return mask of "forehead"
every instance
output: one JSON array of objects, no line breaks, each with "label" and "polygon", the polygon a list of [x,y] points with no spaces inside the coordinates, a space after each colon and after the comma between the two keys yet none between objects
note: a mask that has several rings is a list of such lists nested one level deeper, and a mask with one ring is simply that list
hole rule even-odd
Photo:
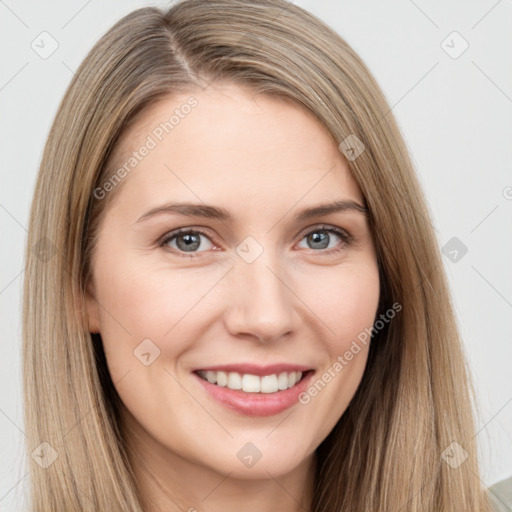
[{"label": "forehead", "polygon": [[155,200],[165,200],[170,193],[185,195],[191,199],[228,201],[235,192],[239,199],[249,196],[275,200],[279,197],[298,200],[306,194],[317,199],[340,199],[340,194],[362,202],[362,195],[350,172],[348,164],[327,130],[313,114],[294,102],[256,93],[248,89],[226,83],[167,97],[148,107],[124,134],[116,150],[116,166],[130,168],[129,174],[122,186],[141,196],[153,195]]}]

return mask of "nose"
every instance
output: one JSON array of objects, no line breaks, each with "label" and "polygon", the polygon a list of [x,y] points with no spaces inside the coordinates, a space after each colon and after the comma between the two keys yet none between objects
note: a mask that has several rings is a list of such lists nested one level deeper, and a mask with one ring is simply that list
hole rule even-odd
[{"label": "nose", "polygon": [[289,277],[277,259],[270,256],[270,251],[264,251],[254,262],[249,263],[240,258],[236,260],[235,266],[229,274],[229,281],[227,289],[225,321],[227,329],[233,336],[257,339],[261,342],[272,342],[292,333],[297,326],[298,318],[294,303],[297,299],[292,291],[293,287]]}]

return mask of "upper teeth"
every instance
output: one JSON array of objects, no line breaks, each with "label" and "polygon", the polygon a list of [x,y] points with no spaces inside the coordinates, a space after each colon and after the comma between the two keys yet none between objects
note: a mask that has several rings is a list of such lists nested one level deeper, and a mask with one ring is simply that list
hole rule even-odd
[{"label": "upper teeth", "polygon": [[260,377],[252,374],[241,374],[236,372],[210,371],[199,371],[198,374],[209,382],[216,385],[229,388],[235,390],[243,390],[244,392],[263,393],[273,393],[279,390],[285,390],[295,385],[302,378],[302,372],[298,371],[290,372],[283,372],[278,375],[273,374]]}]

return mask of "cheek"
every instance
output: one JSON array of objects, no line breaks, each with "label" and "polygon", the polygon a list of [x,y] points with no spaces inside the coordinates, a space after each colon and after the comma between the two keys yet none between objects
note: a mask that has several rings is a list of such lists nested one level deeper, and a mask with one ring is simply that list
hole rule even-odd
[{"label": "cheek", "polygon": [[[200,306],[202,301],[208,292],[223,275],[224,270],[219,268],[206,272],[193,269],[177,269],[161,268],[147,265],[143,258],[130,261],[118,262],[105,257],[96,275],[98,301],[101,305],[100,312],[101,335],[106,356],[113,379],[121,376],[135,363],[134,352],[144,340],[151,340],[162,353],[168,361],[174,359],[189,347],[191,340],[195,339],[193,329],[201,325],[199,321],[190,323],[195,313],[194,309],[204,311]],[[183,326],[187,326],[188,337],[183,334]],[[150,348],[152,344],[145,341]]]},{"label": "cheek", "polygon": [[334,426],[348,406],[360,383],[366,364],[370,341],[370,335],[377,311],[380,291],[378,267],[372,263],[364,266],[345,267],[336,272],[331,272],[330,278],[316,276],[316,285],[308,295],[308,305],[316,314],[316,332],[323,325],[322,329],[324,333],[319,347],[325,354],[325,364],[317,373],[308,388],[299,401],[308,409],[313,410],[318,420],[311,421],[311,428],[317,439],[322,439]]},{"label": "cheek", "polygon": [[373,324],[377,310],[380,292],[379,274],[377,265],[373,260],[364,265],[346,265],[335,270],[331,269],[322,275],[318,273],[304,282],[303,295],[307,304],[316,315],[319,324],[323,324],[326,335],[324,343],[331,356],[334,357],[346,350],[354,339],[367,328],[371,328]]},{"label": "cheek", "polygon": [[347,272],[340,278],[338,299],[332,302],[328,313],[336,333],[329,347],[331,365],[333,364],[335,373],[344,373],[343,381],[346,387],[345,393],[351,394],[355,393],[365,368],[369,346],[371,329],[374,323],[380,296],[380,285],[377,264]]}]

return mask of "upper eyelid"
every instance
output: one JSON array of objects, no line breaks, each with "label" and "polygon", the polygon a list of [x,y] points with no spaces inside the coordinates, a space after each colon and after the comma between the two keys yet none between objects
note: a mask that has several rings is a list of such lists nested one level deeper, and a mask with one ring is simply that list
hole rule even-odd
[{"label": "upper eyelid", "polygon": [[[315,230],[321,231],[323,230],[327,231],[332,230],[346,242],[352,240],[352,235],[345,228],[323,223],[325,224],[319,224],[307,227],[300,231],[296,236],[300,236],[301,241],[304,236]],[[210,238],[209,229],[204,227],[195,227],[191,226],[191,227],[178,228],[170,231],[163,235],[159,240],[159,244],[162,245],[174,238],[180,234],[193,232],[208,237],[211,243],[215,243]],[[343,234],[345,235],[345,239],[343,239]],[[341,230],[341,234],[337,232]]]},{"label": "upper eyelid", "polygon": [[188,227],[184,228],[178,228],[174,230],[169,231],[159,238],[159,242],[162,243],[183,233],[198,233],[204,236],[209,236],[209,232],[207,228],[202,227],[198,228],[192,227]]},{"label": "upper eyelid", "polygon": [[327,224],[323,223],[325,224],[320,224],[311,226],[307,228],[305,228],[299,232],[298,236],[300,235],[304,236],[310,232],[317,230],[320,231],[324,230],[327,231],[334,231],[338,236],[340,231],[345,234],[347,238],[352,238],[352,235],[344,228],[332,225]]}]

